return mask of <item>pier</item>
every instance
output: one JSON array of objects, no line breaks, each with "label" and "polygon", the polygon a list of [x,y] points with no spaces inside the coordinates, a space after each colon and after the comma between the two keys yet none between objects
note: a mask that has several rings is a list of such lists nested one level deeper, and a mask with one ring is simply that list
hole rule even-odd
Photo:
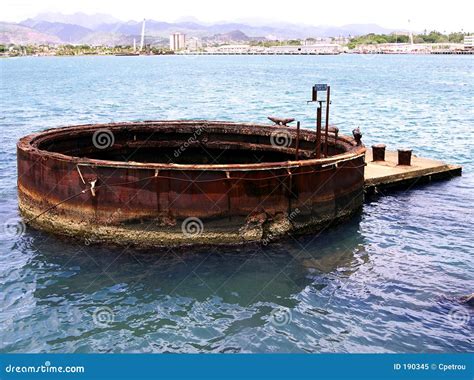
[{"label": "pier", "polygon": [[364,189],[367,195],[376,194],[384,190],[406,190],[415,185],[427,183],[434,181],[453,178],[462,174],[462,167],[458,165],[452,165],[441,161],[419,157],[414,154],[411,158],[411,165],[398,165],[398,152],[394,151],[385,151],[385,160],[381,161],[373,161],[373,149],[367,149],[366,154],[366,161]]}]

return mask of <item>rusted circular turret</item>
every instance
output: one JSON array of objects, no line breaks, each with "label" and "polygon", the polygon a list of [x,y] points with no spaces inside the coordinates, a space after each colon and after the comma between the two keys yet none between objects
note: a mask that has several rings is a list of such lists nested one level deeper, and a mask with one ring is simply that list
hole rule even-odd
[{"label": "rusted circular turret", "polygon": [[365,148],[352,138],[335,134],[331,128],[328,138],[328,157],[314,159],[316,135],[313,131],[301,130],[298,139],[297,128],[212,121],[148,121],[144,122],[75,126],[49,130],[22,138],[18,143],[18,181],[19,205],[26,222],[35,227],[58,234],[77,237],[90,241],[142,247],[235,244],[250,242],[267,242],[289,233],[302,233],[315,231],[337,219],[346,217],[361,208],[363,198],[364,158]]}]

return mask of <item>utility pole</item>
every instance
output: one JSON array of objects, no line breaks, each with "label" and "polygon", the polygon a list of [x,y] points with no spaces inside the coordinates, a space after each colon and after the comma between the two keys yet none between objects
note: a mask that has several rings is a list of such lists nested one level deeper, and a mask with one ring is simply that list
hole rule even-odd
[{"label": "utility pole", "polygon": [[409,30],[409,34],[410,44],[412,45],[414,44],[413,35],[410,23],[412,22],[409,20],[408,19]]},{"label": "utility pole", "polygon": [[142,30],[141,34],[140,51],[142,51],[144,46],[145,32],[145,19],[143,19]]}]

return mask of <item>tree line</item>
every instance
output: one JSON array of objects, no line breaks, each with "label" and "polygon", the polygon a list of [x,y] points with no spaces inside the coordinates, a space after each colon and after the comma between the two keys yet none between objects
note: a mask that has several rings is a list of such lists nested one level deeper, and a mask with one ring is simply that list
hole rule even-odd
[{"label": "tree line", "polygon": [[[359,45],[393,43],[409,43],[409,35],[405,34],[399,34],[395,33],[389,34],[379,34],[371,33],[363,36],[352,37],[348,45],[351,50]],[[414,43],[463,43],[464,36],[469,35],[471,33],[457,32],[447,34],[436,31],[426,32],[425,30],[423,34],[414,34],[413,39]]]}]

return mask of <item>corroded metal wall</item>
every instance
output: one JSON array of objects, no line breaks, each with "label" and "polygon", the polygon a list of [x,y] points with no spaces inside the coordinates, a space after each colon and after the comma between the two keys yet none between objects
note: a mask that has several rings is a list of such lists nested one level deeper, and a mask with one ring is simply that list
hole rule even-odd
[{"label": "corroded metal wall", "polygon": [[[288,233],[312,231],[350,214],[361,208],[364,176],[364,146],[356,146],[352,138],[331,134],[328,143],[333,156],[320,159],[311,159],[315,138],[314,132],[303,130],[299,137],[300,154],[297,160],[243,164],[208,164],[204,165],[101,160],[88,158],[99,150],[92,141],[95,131],[108,131],[114,142],[104,150],[129,151],[145,143],[157,150],[164,147],[180,150],[185,142],[187,147],[201,147],[205,149],[240,149],[246,152],[277,151],[292,158],[295,153],[297,136],[294,128],[285,129],[289,141],[283,147],[272,143],[276,127],[269,126],[215,122],[192,121],[188,122],[153,122],[80,126],[52,130],[25,137],[18,142],[18,185],[20,210],[31,225],[56,233],[77,236],[90,240],[142,246],[204,244],[230,244],[269,239]],[[187,233],[182,224],[191,219],[198,222],[199,234]]]}]

